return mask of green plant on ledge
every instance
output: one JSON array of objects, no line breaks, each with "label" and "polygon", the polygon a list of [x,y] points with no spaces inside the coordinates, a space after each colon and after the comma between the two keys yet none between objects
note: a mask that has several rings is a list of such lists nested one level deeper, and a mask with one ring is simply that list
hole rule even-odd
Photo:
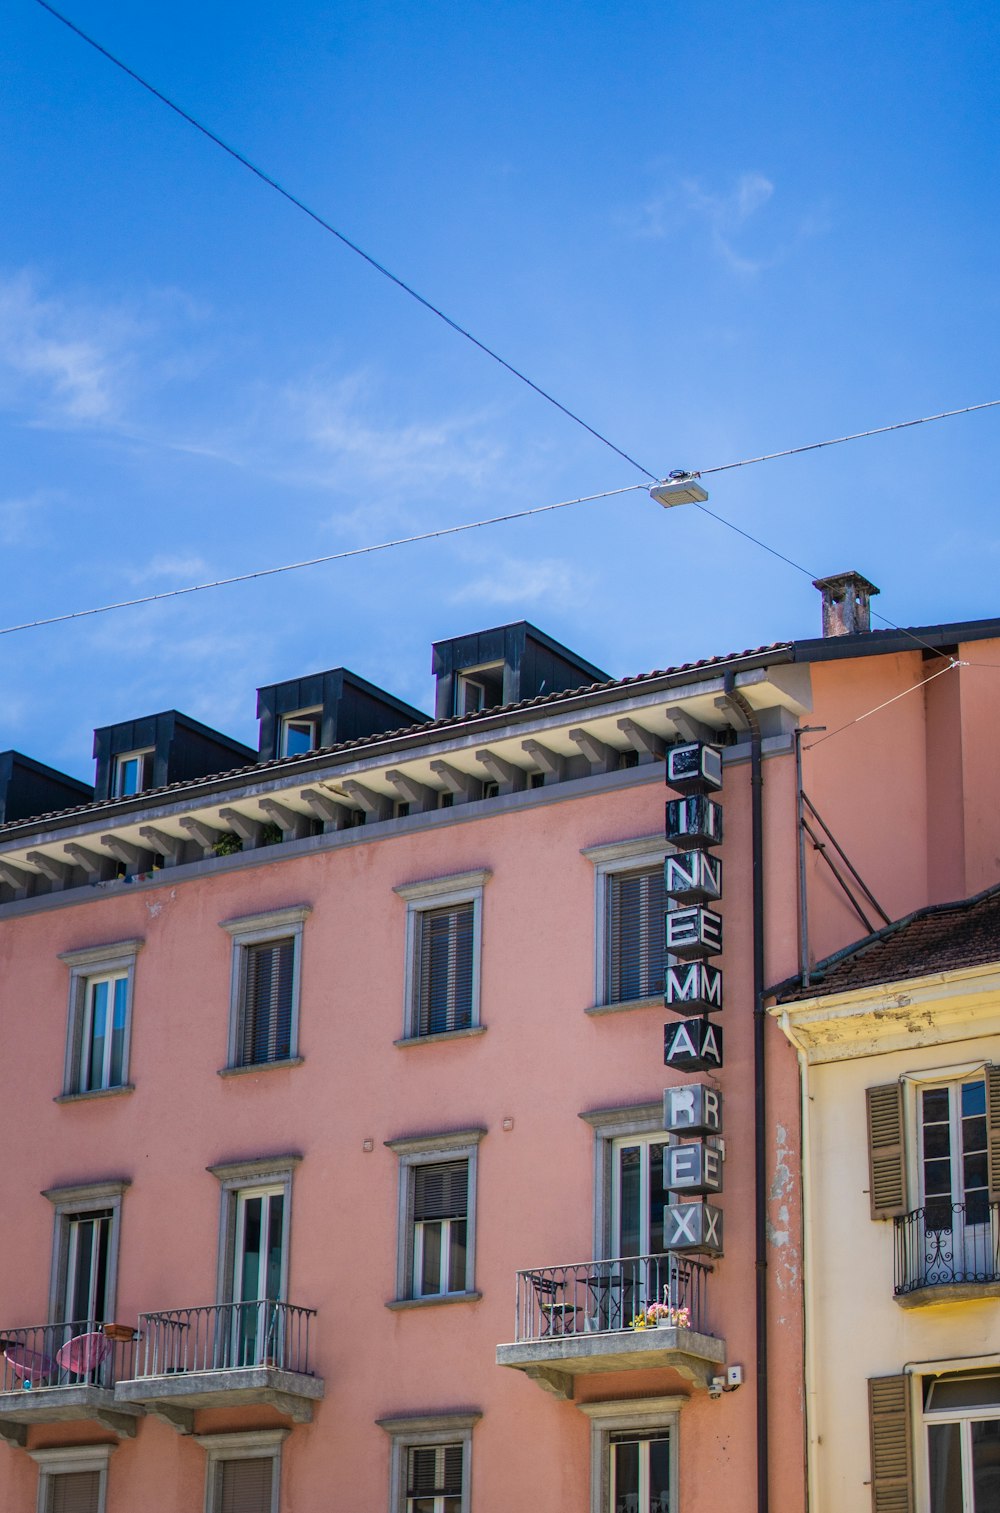
[{"label": "green plant on ledge", "polygon": [[213,846],[213,851],[216,856],[222,857],[240,853],[243,849],[243,840],[233,832],[223,832]]},{"label": "green plant on ledge", "polygon": [[261,826],[260,837],[260,843],[265,846],[281,843],[283,837],[281,829],[275,822],[267,822]]}]

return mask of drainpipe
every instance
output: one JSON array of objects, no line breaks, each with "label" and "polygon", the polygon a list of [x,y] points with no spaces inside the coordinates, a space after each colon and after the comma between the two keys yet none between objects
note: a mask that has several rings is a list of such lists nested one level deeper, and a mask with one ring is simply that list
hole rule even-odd
[{"label": "drainpipe", "polygon": [[754,1127],[756,1389],[757,1489],[756,1513],[769,1513],[769,1453],[767,1375],[767,1253],[766,1126],[764,968],[764,913],[762,769],[761,731],[758,716],[743,694],[735,689],[735,673],[725,672],[725,694],[718,702],[736,713],[750,733],[751,749],[750,781],[751,785],[753,965],[754,1030],[753,1053],[755,1090]]}]

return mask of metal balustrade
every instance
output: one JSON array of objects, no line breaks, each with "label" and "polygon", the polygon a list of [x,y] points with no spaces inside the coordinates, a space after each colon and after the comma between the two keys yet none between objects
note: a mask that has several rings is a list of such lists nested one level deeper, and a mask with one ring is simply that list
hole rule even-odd
[{"label": "metal balustrade", "polygon": [[985,1197],[960,1204],[932,1198],[924,1206],[894,1219],[895,1295],[902,1296],[919,1289],[948,1285],[1000,1283],[1000,1203],[987,1203]]},{"label": "metal balustrade", "polygon": [[707,1280],[712,1265],[675,1253],[608,1259],[517,1272],[515,1342],[538,1341],[554,1335],[604,1334],[633,1328],[640,1317],[650,1329],[660,1322],[703,1334],[712,1333],[707,1326]]},{"label": "metal balustrade", "polygon": [[135,1338],[114,1338],[106,1331],[106,1327],[119,1335],[135,1334],[122,1326],[106,1326],[100,1320],[61,1322],[1,1330],[0,1338],[0,1394],[21,1393],[46,1389],[91,1386],[112,1390],[116,1381],[132,1376],[135,1356]]},{"label": "metal balustrade", "polygon": [[270,1367],[290,1373],[312,1375],[309,1362],[310,1327],[316,1311],[268,1299],[255,1301],[213,1305],[143,1314],[139,1318],[140,1347],[136,1354],[136,1379],[183,1373],[237,1371],[255,1367]]}]

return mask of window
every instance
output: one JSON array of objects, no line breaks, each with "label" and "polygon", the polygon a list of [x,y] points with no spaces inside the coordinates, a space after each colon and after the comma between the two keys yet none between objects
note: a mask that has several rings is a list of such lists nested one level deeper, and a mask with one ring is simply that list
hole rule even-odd
[{"label": "window", "polygon": [[392,1443],[390,1478],[392,1513],[469,1513],[470,1501],[472,1431],[481,1416],[478,1411],[378,1420],[379,1424],[390,1436]]},{"label": "window", "polygon": [[205,1513],[278,1513],[280,1494],[281,1446],[289,1431],[285,1429],[271,1429],[195,1436],[198,1442],[207,1452]]},{"label": "window", "polygon": [[128,1087],[131,1010],[136,955],[144,942],[135,940],[62,953],[60,959],[70,967],[70,983],[67,1046],[62,1097],[75,1097]]},{"label": "window", "polygon": [[400,1156],[399,1237],[397,1264],[397,1303],[440,1300],[474,1293],[474,1257],[477,1147],[485,1131],[478,1129],[433,1136],[406,1137],[385,1143]]},{"label": "window", "polygon": [[903,1295],[933,1286],[954,1284],[995,1286],[1000,1280],[997,1258],[1000,1249],[1000,1067],[981,1064],[907,1074],[897,1082],[867,1089],[871,1208],[872,1218],[895,1220],[896,1295]]},{"label": "window", "polygon": [[[663,1102],[597,1111],[580,1116],[595,1130],[594,1260],[609,1263],[601,1270],[609,1279],[609,1286],[594,1300],[596,1305],[589,1327],[614,1330],[627,1327],[633,1316],[655,1302],[664,1301],[671,1270],[665,1251],[664,1214],[671,1197],[664,1190],[664,1152],[672,1141],[663,1129]],[[677,1295],[678,1304],[688,1303],[687,1295]]]},{"label": "window", "polygon": [[154,750],[151,748],[119,755],[114,759],[112,796],[116,798],[134,795],[151,787],[153,782],[153,766]]},{"label": "window", "polygon": [[591,1513],[673,1513],[679,1507],[676,1444],[678,1412],[684,1398],[666,1397],[655,1399],[598,1402],[579,1405],[591,1421]]},{"label": "window", "polygon": [[38,1513],[104,1513],[106,1501],[108,1463],[115,1446],[107,1445],[71,1446],[28,1451],[39,1467]]},{"label": "window", "polygon": [[923,1380],[924,1416],[926,1439],[929,1513],[982,1513],[986,1510],[1000,1508],[1000,1374],[953,1373]]},{"label": "window", "polygon": [[595,960],[595,1007],[609,1009],[662,998],[666,960],[664,918],[667,905],[663,877],[663,860],[669,848],[664,840],[655,836],[585,848],[582,854],[594,864],[596,877]]},{"label": "window", "polygon": [[220,1182],[222,1190],[221,1233],[217,1292],[220,1303],[250,1303],[264,1299],[285,1300],[287,1287],[289,1223],[293,1172],[301,1158],[297,1153],[212,1166],[208,1169]]},{"label": "window", "polygon": [[233,938],[228,1069],[249,1068],[297,1060],[301,941],[304,922],[310,912],[310,905],[301,905],[266,914],[224,922],[222,926]]},{"label": "window", "polygon": [[292,756],[306,753],[320,746],[322,709],[315,708],[284,716],[281,721],[280,756]]},{"label": "window", "polygon": [[461,715],[501,706],[504,701],[504,666],[503,661],[457,672],[455,680],[455,715]]},{"label": "window", "polygon": [[75,1326],[100,1324],[114,1319],[121,1199],[129,1184],[124,1180],[49,1190],[44,1194],[55,1207],[55,1219],[49,1314],[53,1326],[73,1326],[72,1333],[89,1332]]},{"label": "window", "polygon": [[398,886],[394,891],[407,902],[404,1039],[422,1039],[432,1036],[467,1032],[479,1026],[479,988],[482,924],[482,890],[491,873],[485,870]]}]

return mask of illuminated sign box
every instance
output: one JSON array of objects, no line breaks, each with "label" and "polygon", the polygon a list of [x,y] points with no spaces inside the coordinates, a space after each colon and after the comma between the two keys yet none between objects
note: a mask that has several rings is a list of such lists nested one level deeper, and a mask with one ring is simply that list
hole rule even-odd
[{"label": "illuminated sign box", "polygon": [[663,1212],[664,1248],[668,1251],[680,1251],[720,1256],[723,1251],[723,1211],[710,1203],[668,1204]]},{"label": "illuminated sign box", "polygon": [[721,844],[723,837],[723,815],[721,805],[703,795],[693,795],[681,799],[669,800],[665,807],[665,828],[666,838],[680,849],[700,849]]},{"label": "illuminated sign box", "polygon": [[664,985],[664,1005],[673,1012],[688,1017],[698,1016],[723,1010],[723,975],[720,969],[697,960],[668,966],[665,970]]},{"label": "illuminated sign box", "polygon": [[683,960],[696,960],[721,953],[723,946],[723,922],[721,916],[701,906],[668,911],[665,917],[665,948],[668,953]]},{"label": "illuminated sign box", "polygon": [[664,1064],[672,1069],[686,1072],[715,1071],[723,1066],[723,1043],[722,1030],[708,1019],[682,1019],[664,1027]]},{"label": "illuminated sign box", "polygon": [[722,891],[722,860],[701,849],[669,854],[664,861],[664,887],[668,897],[682,903],[698,903],[719,899]]},{"label": "illuminated sign box", "polygon": [[677,792],[688,794],[695,793],[699,794],[722,789],[722,753],[719,748],[705,743],[693,742],[669,748],[666,754],[666,784]]},{"label": "illuminated sign box", "polygon": [[691,1136],[698,1135],[722,1135],[722,1095],[719,1090],[707,1084],[693,1084],[687,1083],[667,1088],[664,1093],[663,1129],[668,1133]]}]

